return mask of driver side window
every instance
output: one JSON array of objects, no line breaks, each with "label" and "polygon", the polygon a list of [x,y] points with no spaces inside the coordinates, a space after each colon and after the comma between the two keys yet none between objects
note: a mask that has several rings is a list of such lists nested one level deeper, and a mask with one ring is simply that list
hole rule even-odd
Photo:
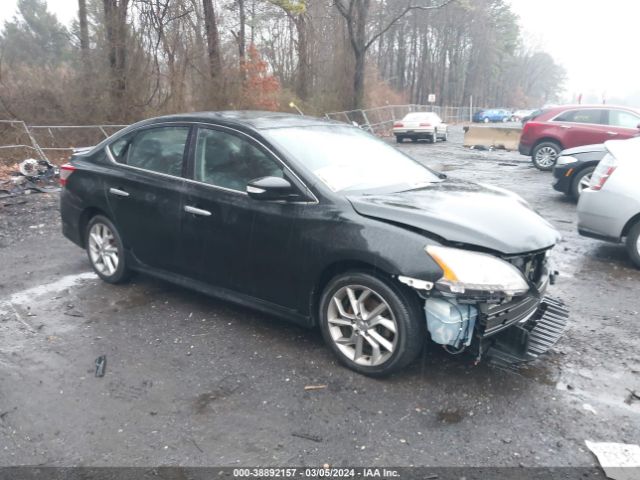
[{"label": "driver side window", "polygon": [[253,179],[269,176],[284,178],[283,167],[263,151],[244,138],[233,134],[221,131],[202,128],[198,130],[195,155],[195,166],[194,179],[201,182],[233,190],[244,192],[248,183]]}]

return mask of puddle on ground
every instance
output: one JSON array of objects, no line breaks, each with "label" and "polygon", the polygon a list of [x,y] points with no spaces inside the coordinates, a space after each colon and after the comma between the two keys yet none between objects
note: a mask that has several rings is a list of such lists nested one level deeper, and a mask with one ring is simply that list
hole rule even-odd
[{"label": "puddle on ground", "polygon": [[447,424],[455,424],[459,423],[463,420],[465,416],[464,412],[458,409],[444,409],[437,412],[437,417],[440,422]]}]

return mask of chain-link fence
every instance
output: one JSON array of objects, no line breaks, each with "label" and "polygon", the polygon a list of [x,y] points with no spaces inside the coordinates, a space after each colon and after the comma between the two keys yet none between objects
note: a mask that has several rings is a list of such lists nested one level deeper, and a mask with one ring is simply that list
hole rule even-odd
[{"label": "chain-link fence", "polygon": [[457,124],[471,121],[471,116],[481,108],[460,107],[408,104],[410,105],[392,105],[368,109],[329,113],[325,115],[328,119],[350,123],[354,122],[360,125],[374,133],[382,135],[389,133],[395,121],[400,120],[409,113],[414,112],[435,112],[442,118],[443,122],[450,124]]},{"label": "chain-link fence", "polygon": [[[78,126],[58,125],[30,125],[18,120],[0,120],[0,160],[6,164],[20,161],[30,157],[59,163],[67,158],[73,149],[94,145],[128,125],[82,125]],[[324,116],[329,119],[350,123],[355,122],[374,133],[381,135],[389,134],[394,122],[401,119],[410,112],[429,111],[437,113],[445,123],[456,124],[470,121],[473,113],[479,110],[468,107],[454,107],[410,104],[408,105],[392,105],[368,109],[329,113]]]},{"label": "chain-link fence", "polygon": [[24,121],[14,120],[0,120],[0,159],[6,163],[17,162],[29,157],[33,157],[40,160],[55,161],[67,158],[74,148],[94,145],[126,126],[127,125],[85,125],[79,126],[27,125]]}]

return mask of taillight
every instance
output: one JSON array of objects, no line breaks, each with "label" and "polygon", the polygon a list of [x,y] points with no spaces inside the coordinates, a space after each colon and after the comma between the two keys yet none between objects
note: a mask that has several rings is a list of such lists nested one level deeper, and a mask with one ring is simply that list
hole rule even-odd
[{"label": "taillight", "polygon": [[60,167],[60,171],[59,182],[62,187],[66,185],[68,180],[71,175],[76,169],[77,168],[70,164],[65,164]]},{"label": "taillight", "polygon": [[590,187],[593,190],[601,190],[607,181],[615,171],[618,163],[615,157],[607,153],[599,163],[591,178]]},{"label": "taillight", "polygon": [[403,128],[404,126],[404,124],[400,122],[396,122],[395,124],[394,122],[393,128]]},{"label": "taillight", "polygon": [[419,126],[422,127],[429,127],[432,125],[429,123],[420,123]]}]

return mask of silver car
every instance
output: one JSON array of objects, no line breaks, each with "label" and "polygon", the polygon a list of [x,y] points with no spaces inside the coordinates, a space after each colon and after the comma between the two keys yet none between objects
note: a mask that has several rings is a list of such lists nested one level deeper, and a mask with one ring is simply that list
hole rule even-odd
[{"label": "silver car", "polygon": [[618,243],[625,241],[630,256],[635,265],[640,269],[640,137],[631,139],[605,142],[607,152],[596,168],[591,179],[590,187],[582,192],[578,205],[578,228],[581,235]]}]

